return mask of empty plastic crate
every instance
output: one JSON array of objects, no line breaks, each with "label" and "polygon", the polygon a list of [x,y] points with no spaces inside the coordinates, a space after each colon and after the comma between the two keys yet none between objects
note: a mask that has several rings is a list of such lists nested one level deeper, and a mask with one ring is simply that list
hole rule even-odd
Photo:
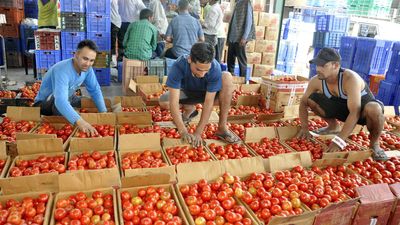
[{"label": "empty plastic crate", "polygon": [[389,60],[391,55],[392,41],[378,40],[370,38],[358,38],[356,46],[356,52],[354,57],[353,70],[361,72],[367,74],[384,74],[387,69],[389,64]]},{"label": "empty plastic crate", "polygon": [[58,62],[61,61],[61,51],[59,50],[35,50],[36,63],[36,67],[37,69],[39,74],[43,74],[52,66]]},{"label": "empty plastic crate", "polygon": [[38,5],[37,1],[39,0],[25,0],[24,3],[24,9],[25,17],[28,18],[38,18]]},{"label": "empty plastic crate", "polygon": [[8,52],[8,50],[6,54],[7,66],[10,67],[22,67],[22,57],[21,52],[15,52],[17,51]]},{"label": "empty plastic crate", "polygon": [[19,25],[17,24],[3,24],[1,25],[0,26],[0,35],[2,35],[4,37],[8,37],[19,38]]},{"label": "empty plastic crate", "polygon": [[94,71],[97,79],[99,83],[99,85],[104,86],[109,86],[111,82],[111,72],[110,68],[93,68]]},{"label": "empty plastic crate", "polygon": [[20,39],[16,38],[4,38],[5,44],[5,48],[8,53],[8,51],[21,52],[21,46]]},{"label": "empty plastic crate", "polygon": [[330,32],[347,32],[349,24],[349,17],[330,15],[319,15],[317,16],[316,17],[316,29],[317,31]]},{"label": "empty plastic crate", "polygon": [[356,50],[357,37],[343,36],[341,39],[340,50],[339,50],[341,57],[341,65],[342,67],[351,69],[353,66],[353,61]]},{"label": "empty plastic crate", "polygon": [[385,105],[391,105],[393,102],[394,93],[395,93],[397,85],[386,81],[386,80],[382,81],[381,80],[380,84],[377,97],[376,98],[381,101]]},{"label": "empty plastic crate", "polygon": [[393,75],[397,74],[399,77],[400,73],[400,42],[394,42],[392,48],[392,52],[390,61],[389,66],[387,71],[388,75],[389,73]]},{"label": "empty plastic crate", "polygon": [[24,8],[24,0],[1,0],[0,3],[0,7],[6,7],[22,9]]},{"label": "empty plastic crate", "polygon": [[109,15],[95,14],[88,14],[87,17],[87,32],[95,32],[99,33],[101,32],[106,33],[110,33],[111,31],[111,22],[110,17]]},{"label": "empty plastic crate", "polygon": [[70,31],[79,32],[86,31],[86,16],[84,13],[66,12],[61,12],[61,29],[64,31]]},{"label": "empty plastic crate", "polygon": [[86,6],[87,12],[88,14],[92,13],[97,14],[110,15],[110,7],[111,5],[110,0],[86,0]]},{"label": "empty plastic crate", "polygon": [[345,34],[346,33],[332,32],[314,32],[313,43],[313,47],[323,48],[324,47],[339,48],[340,46],[341,39]]},{"label": "empty plastic crate", "polygon": [[0,7],[0,14],[4,14],[6,18],[7,23],[13,24],[15,23],[19,24],[24,18],[24,14],[25,14],[23,9],[11,8]]},{"label": "empty plastic crate", "polygon": [[85,0],[61,0],[61,12],[77,12],[84,13],[85,11]]},{"label": "empty plastic crate", "polygon": [[64,50],[63,48],[62,53],[62,60],[68,59],[74,57],[74,55],[76,52],[76,50]]},{"label": "empty plastic crate", "polygon": [[100,51],[110,51],[111,49],[111,38],[110,33],[98,32],[88,32],[87,34],[87,38],[95,42],[97,45]]},{"label": "empty plastic crate", "polygon": [[86,39],[86,33],[84,32],[72,32],[62,31],[61,34],[61,40],[62,50],[76,50],[78,45],[82,40]]},{"label": "empty plastic crate", "polygon": [[56,30],[52,31],[46,30],[37,30],[34,32],[35,42],[35,49],[38,50],[59,50],[61,49],[60,36],[60,32]]},{"label": "empty plastic crate", "polygon": [[[34,31],[37,30],[37,26],[33,26],[22,24],[20,26],[21,48],[21,52],[24,53],[28,48],[27,43],[28,45],[27,39],[30,38],[34,38]],[[35,49],[35,43],[31,42],[31,46],[29,46],[29,49]]]}]

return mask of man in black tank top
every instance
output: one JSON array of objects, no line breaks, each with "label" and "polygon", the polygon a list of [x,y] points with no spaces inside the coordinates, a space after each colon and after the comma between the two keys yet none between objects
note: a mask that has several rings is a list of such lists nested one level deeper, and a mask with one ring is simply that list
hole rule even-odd
[{"label": "man in black tank top", "polygon": [[[332,144],[328,148],[327,152],[332,152],[339,151],[345,148],[347,144],[344,140],[351,134],[356,124],[366,125],[370,133],[370,147],[373,151],[373,158],[376,160],[388,160],[386,155],[379,145],[379,138],[383,129],[384,121],[384,117],[383,112],[384,108],[383,104],[374,97],[365,81],[355,72],[351,70],[340,68],[340,62],[341,58],[339,54],[336,50],[329,48],[322,48],[318,54],[310,63],[317,65],[317,75],[310,79],[309,84],[300,104],[299,112],[302,128],[298,135],[300,137],[307,137],[312,136],[308,130],[308,115],[307,108],[309,107],[313,112],[322,117],[328,122],[328,126],[320,129],[316,132],[322,135],[327,134],[337,134],[332,140]],[[337,120],[343,121],[344,124],[342,128],[338,125]]]}]

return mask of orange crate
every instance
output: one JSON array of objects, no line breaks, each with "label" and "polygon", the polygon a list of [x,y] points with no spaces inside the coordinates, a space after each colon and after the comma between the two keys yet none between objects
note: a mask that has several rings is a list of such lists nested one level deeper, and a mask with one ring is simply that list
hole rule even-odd
[{"label": "orange crate", "polygon": [[380,82],[385,79],[385,75],[370,75],[370,83],[369,87],[371,91],[374,95],[377,95],[378,93]]},{"label": "orange crate", "polygon": [[4,24],[0,25],[0,35],[2,35],[4,37],[19,38],[19,25],[17,24]]},{"label": "orange crate", "polygon": [[44,31],[38,30],[34,32],[35,42],[35,46],[37,50],[60,50],[60,32],[58,31]]},{"label": "orange crate", "polygon": [[5,14],[6,18],[6,22],[12,24],[16,23],[19,24],[24,18],[24,10],[22,9],[12,8],[0,7],[0,14]]}]

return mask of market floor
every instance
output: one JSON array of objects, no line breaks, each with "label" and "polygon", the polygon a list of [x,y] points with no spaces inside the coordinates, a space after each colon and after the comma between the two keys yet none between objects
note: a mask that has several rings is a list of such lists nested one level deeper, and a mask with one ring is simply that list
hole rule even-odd
[{"label": "market floor", "polygon": [[[25,82],[31,82],[35,80],[33,76],[33,71],[31,68],[28,72],[28,75],[25,75],[25,71],[24,68],[8,68],[7,75],[8,75],[9,85],[6,87],[2,87],[2,89],[14,90],[19,88],[25,85]],[[112,81],[110,86],[105,86],[101,87],[104,97],[107,97],[112,99],[114,96],[121,96],[122,94],[122,88],[121,83],[117,83],[117,71],[116,69],[112,69],[111,73],[111,77]],[[88,93],[84,87],[83,86],[82,91],[84,96],[88,96]],[[1,75],[4,76],[4,70],[1,70]]]}]

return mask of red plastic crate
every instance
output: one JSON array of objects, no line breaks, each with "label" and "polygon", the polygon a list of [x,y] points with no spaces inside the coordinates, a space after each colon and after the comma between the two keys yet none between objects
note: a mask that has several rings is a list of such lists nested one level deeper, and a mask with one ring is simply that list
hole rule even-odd
[{"label": "red plastic crate", "polygon": [[24,18],[24,10],[22,9],[12,8],[0,7],[0,14],[5,14],[6,18],[6,22],[12,24],[16,23],[19,24]]},{"label": "red plastic crate", "polygon": [[19,38],[19,25],[17,24],[4,24],[0,25],[0,35],[2,35],[4,37]]},{"label": "red plastic crate", "polygon": [[0,0],[0,7],[5,7],[14,8],[23,9],[24,7],[24,0]]},{"label": "red plastic crate", "polygon": [[60,31],[48,31],[38,30],[34,32],[36,50],[60,50]]}]

